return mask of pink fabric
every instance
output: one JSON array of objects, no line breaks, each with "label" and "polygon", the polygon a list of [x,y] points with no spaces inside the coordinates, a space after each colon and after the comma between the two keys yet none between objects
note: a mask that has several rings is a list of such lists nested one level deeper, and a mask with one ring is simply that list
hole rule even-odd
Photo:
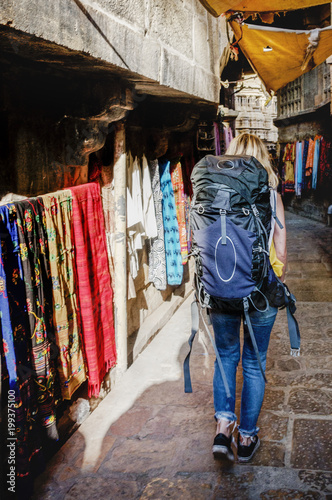
[{"label": "pink fabric", "polygon": [[220,156],[221,155],[220,138],[219,128],[218,123],[214,122],[214,126],[215,144],[215,152],[216,156]]},{"label": "pink fabric", "polygon": [[89,396],[98,396],[101,383],[108,370],[116,363],[116,350],[113,317],[113,294],[108,262],[105,231],[99,184],[95,183],[90,183],[71,188],[72,196],[72,216],[75,251],[79,306],[82,324],[83,341],[88,370]]}]

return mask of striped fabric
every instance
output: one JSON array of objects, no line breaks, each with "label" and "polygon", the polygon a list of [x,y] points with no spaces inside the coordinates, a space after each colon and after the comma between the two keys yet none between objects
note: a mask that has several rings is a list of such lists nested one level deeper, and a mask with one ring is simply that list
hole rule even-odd
[{"label": "striped fabric", "polygon": [[70,399],[75,390],[86,380],[86,376],[81,341],[77,304],[77,294],[74,277],[74,251],[72,243],[71,224],[71,212],[72,198],[70,190],[64,190],[42,196],[45,209],[45,223],[48,240],[49,254],[49,263],[52,283],[53,305],[53,319],[57,345],[60,350],[58,361],[58,368],[62,398]]},{"label": "striped fabric", "polygon": [[75,251],[79,305],[82,323],[83,340],[88,369],[89,397],[99,395],[101,383],[106,373],[116,363],[116,351],[113,318],[113,295],[107,254],[105,230],[99,183],[90,183],[70,188],[72,199],[72,225]]},{"label": "striped fabric", "polygon": [[176,207],[176,211],[179,229],[179,233],[181,250],[182,264],[186,264],[188,260],[187,230],[186,225],[185,200],[184,187],[183,180],[181,163],[177,162],[171,169],[171,178],[174,194],[174,198]]}]

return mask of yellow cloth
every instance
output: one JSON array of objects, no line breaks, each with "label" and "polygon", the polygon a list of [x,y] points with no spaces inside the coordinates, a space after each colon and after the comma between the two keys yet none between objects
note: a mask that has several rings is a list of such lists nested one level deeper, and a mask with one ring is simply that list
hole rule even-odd
[{"label": "yellow cloth", "polygon": [[270,248],[270,262],[273,269],[277,277],[281,277],[283,270],[284,265],[277,257],[275,248],[273,240]]},{"label": "yellow cloth", "polygon": [[217,17],[222,14],[230,10],[245,12],[273,12],[294,10],[306,8],[312,6],[325,4],[324,0],[301,0],[303,1],[295,0],[252,0],[239,2],[239,0],[200,0],[203,6],[213,15]]},{"label": "yellow cloth", "polygon": [[52,281],[53,305],[54,303],[53,318],[57,344],[60,350],[58,361],[58,371],[63,399],[70,399],[75,391],[86,379],[86,374],[81,337],[74,271],[74,252],[71,234],[71,224],[72,212],[71,207],[72,199],[71,190],[64,190],[42,196],[45,209],[45,224],[48,237],[49,255],[49,264]]},{"label": "yellow cloth", "polygon": [[[269,27],[250,26],[244,23],[241,25],[233,21],[231,25],[239,46],[246,57],[257,74],[264,83],[267,91],[276,91],[303,74],[326,60],[332,53],[332,26],[318,30],[302,31],[285,30]],[[269,51],[262,50],[267,46],[273,49]],[[311,37],[312,43],[308,38]]]}]

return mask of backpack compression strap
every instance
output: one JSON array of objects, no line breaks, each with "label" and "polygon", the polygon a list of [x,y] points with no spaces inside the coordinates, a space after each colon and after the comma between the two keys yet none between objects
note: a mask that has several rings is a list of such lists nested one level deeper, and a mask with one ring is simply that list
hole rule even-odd
[{"label": "backpack compression strap", "polygon": [[192,324],[191,333],[190,337],[188,341],[189,347],[189,351],[184,361],[183,366],[184,375],[185,393],[192,393],[192,388],[189,363],[194,339],[199,327],[199,322],[198,307],[196,299],[191,305],[191,316]]},{"label": "backpack compression strap", "polygon": [[285,296],[285,303],[287,314],[288,325],[291,348],[290,355],[296,357],[300,356],[300,346],[301,340],[299,328],[298,323],[294,315],[296,308],[295,304],[296,302],[295,296],[290,292],[286,284],[282,283],[279,279],[279,281],[283,284]]},{"label": "backpack compression strap", "polygon": [[[184,361],[183,365],[184,375],[185,393],[192,393],[192,388],[189,363],[194,339],[199,327],[199,322],[198,303],[196,299],[191,305],[191,309],[192,325],[191,335],[188,342],[189,344],[189,351]],[[200,315],[205,328],[207,332],[214,349],[216,355],[216,359],[218,364],[225,389],[227,399],[231,399],[231,394],[223,366],[216,346],[210,331],[204,319],[202,312],[202,308],[200,306]]]}]

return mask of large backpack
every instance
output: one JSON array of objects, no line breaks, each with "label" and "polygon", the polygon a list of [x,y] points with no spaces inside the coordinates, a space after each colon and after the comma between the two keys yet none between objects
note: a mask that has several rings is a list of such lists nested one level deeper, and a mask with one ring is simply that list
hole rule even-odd
[{"label": "large backpack", "polygon": [[[250,334],[264,380],[265,376],[261,363],[250,319],[249,312],[254,309],[265,312],[269,304],[279,307],[287,307],[292,355],[298,355],[300,347],[300,336],[297,323],[293,315],[295,311],[295,299],[286,286],[275,275],[269,262],[269,246],[275,221],[280,225],[275,212],[276,197],[269,187],[268,174],[265,168],[252,156],[218,156],[207,155],[195,165],[191,177],[193,192],[190,214],[190,224],[192,232],[192,245],[191,254],[195,259],[195,270],[194,285],[196,292],[196,300],[192,306],[192,334],[189,340],[190,350],[184,363],[185,391],[192,392],[189,369],[189,359],[193,340],[198,327],[198,304],[203,308],[215,308],[225,312],[243,312],[245,323]],[[215,349],[218,362],[227,392],[229,392],[227,383],[218,353]],[[206,328],[213,344],[213,339]]]}]

